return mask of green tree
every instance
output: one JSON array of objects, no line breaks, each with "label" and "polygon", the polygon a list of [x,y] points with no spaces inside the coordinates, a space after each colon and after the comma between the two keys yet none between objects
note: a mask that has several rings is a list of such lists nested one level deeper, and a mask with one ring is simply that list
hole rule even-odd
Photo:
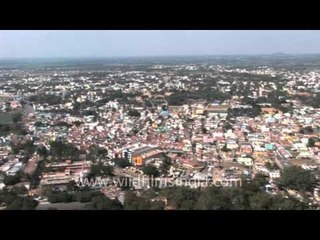
[{"label": "green tree", "polygon": [[112,200],[104,196],[96,196],[98,197],[94,197],[92,200],[91,208],[97,210],[121,210],[122,208],[122,207],[121,203],[117,200]]},{"label": "green tree", "polygon": [[45,148],[47,147],[42,146],[37,148],[37,153],[46,160],[49,155],[49,151]]},{"label": "green tree", "polygon": [[7,210],[31,210],[35,209],[35,208],[38,204],[38,202],[34,200],[30,197],[17,197],[14,201],[7,205]]},{"label": "green tree", "polygon": [[287,199],[280,196],[274,196],[273,199],[272,209],[275,210],[302,210],[309,209],[309,206],[305,203],[301,202],[298,200],[293,198],[289,198]]},{"label": "green tree", "polygon": [[77,201],[81,202],[82,203],[87,202],[91,202],[94,197],[97,197],[104,196],[102,192],[98,191],[79,191],[81,192],[77,192],[76,197]]},{"label": "green tree", "polygon": [[50,141],[51,152],[51,156],[57,161],[61,161],[64,159],[79,160],[79,158],[80,152],[78,148],[69,143],[65,143],[61,141],[52,141],[51,143]]},{"label": "green tree", "polygon": [[113,167],[109,165],[107,166],[103,165],[100,161],[98,164],[92,164],[91,167],[90,175],[91,177],[104,176],[113,176]]},{"label": "green tree", "polygon": [[279,169],[276,164],[273,163],[272,165],[270,162],[267,162],[265,165],[265,167],[269,170],[275,170]]},{"label": "green tree", "polygon": [[140,112],[139,112],[135,109],[130,109],[128,112],[128,116],[136,117],[140,117],[141,116]]},{"label": "green tree", "polygon": [[76,201],[76,199],[75,195],[70,193],[64,192],[52,192],[48,194],[48,201],[52,203],[53,203],[66,202],[64,203],[72,202]]},{"label": "green tree", "polygon": [[261,193],[256,193],[253,195],[249,197],[250,207],[251,209],[256,210],[270,210],[272,207],[272,196],[269,195],[265,193],[259,192]]},{"label": "green tree", "polygon": [[125,194],[125,198],[124,207],[125,210],[146,210],[150,209],[151,205],[150,201],[147,199],[142,197],[138,197],[135,193],[131,191],[127,191]]},{"label": "green tree", "polygon": [[173,204],[177,209],[188,210],[196,209],[196,203],[200,194],[199,190],[192,189],[189,187],[183,186],[181,187],[176,187],[170,188],[166,194],[167,197],[170,204]]},{"label": "green tree", "polygon": [[50,207],[46,210],[57,210],[59,209],[52,207]]},{"label": "green tree", "polygon": [[71,124],[76,125],[74,126],[79,127],[84,123],[80,121],[76,121]]},{"label": "green tree", "polygon": [[7,136],[12,130],[10,126],[11,125],[4,124],[0,124],[0,136]]},{"label": "green tree", "polygon": [[155,202],[151,202],[150,205],[150,210],[164,210],[165,206],[164,202],[160,201],[153,201]]},{"label": "green tree", "polygon": [[19,113],[15,113],[12,117],[12,121],[15,123],[19,123],[18,122],[22,121],[22,113],[21,112],[17,112]]},{"label": "green tree", "polygon": [[161,173],[162,173],[166,174],[170,168],[170,167],[172,163],[172,162],[170,158],[167,154],[164,154],[162,163],[160,167],[160,169]]},{"label": "green tree", "polygon": [[307,191],[309,192],[313,190],[316,182],[316,179],[314,175],[311,171],[305,170],[300,167],[294,166],[290,166],[285,168],[284,167],[283,174],[282,172],[280,179],[279,177],[278,183],[279,187],[301,191]]},{"label": "green tree", "polygon": [[14,186],[11,190],[12,193],[15,194],[26,194],[28,193],[28,189],[24,186]]},{"label": "green tree", "polygon": [[12,143],[11,148],[12,146],[12,151],[16,154],[22,151],[29,157],[35,152],[36,148],[36,147],[33,142],[34,141],[28,140],[26,141],[22,141],[16,144]]},{"label": "green tree", "polygon": [[91,145],[89,148],[88,159],[92,160],[96,160],[98,156],[98,151],[99,147],[96,145]]},{"label": "green tree", "polygon": [[228,149],[226,143],[221,149],[221,151],[226,152],[232,151],[230,150],[232,149]]},{"label": "green tree", "polygon": [[209,187],[202,192],[200,196],[197,200],[195,207],[196,209],[205,210],[224,210],[231,209],[232,207],[232,203],[230,197],[228,196],[228,192],[223,189],[215,187]]},{"label": "green tree", "polygon": [[117,159],[113,159],[113,163],[114,162],[116,166],[123,168],[128,167],[126,166],[131,166],[131,164],[128,159],[124,158],[115,158]]},{"label": "green tree", "polygon": [[34,126],[37,127],[42,127],[45,125],[40,121],[36,121],[38,122],[35,122]]},{"label": "green tree", "polygon": [[246,191],[242,188],[232,188],[228,191],[230,191],[230,200],[231,198],[232,209],[241,210],[251,209],[250,208],[249,196],[252,194],[247,191]]},{"label": "green tree", "polygon": [[142,170],[144,174],[148,175],[149,176],[157,177],[159,176],[159,172],[157,168],[156,167],[151,165],[146,165],[148,166],[144,166]]},{"label": "green tree", "polygon": [[261,174],[256,174],[254,179],[249,183],[248,182],[247,184],[245,180],[241,181],[245,184],[243,186],[244,190],[252,192],[261,192],[264,188],[267,183],[268,183],[267,178],[265,175]]},{"label": "green tree", "polygon": [[208,130],[204,127],[202,127],[202,132],[203,134],[207,134],[208,132]]},{"label": "green tree", "polygon": [[320,140],[317,138],[310,138],[309,137],[307,146],[310,147],[314,147],[316,142]]},{"label": "green tree", "polygon": [[3,183],[8,186],[13,185],[14,185],[19,182],[20,182],[20,176],[21,175],[17,174],[13,176],[7,176],[4,178],[4,182]]},{"label": "green tree", "polygon": [[307,127],[302,127],[304,128],[300,129],[299,133],[304,134],[310,134],[314,132],[313,128],[310,126],[305,126]]}]

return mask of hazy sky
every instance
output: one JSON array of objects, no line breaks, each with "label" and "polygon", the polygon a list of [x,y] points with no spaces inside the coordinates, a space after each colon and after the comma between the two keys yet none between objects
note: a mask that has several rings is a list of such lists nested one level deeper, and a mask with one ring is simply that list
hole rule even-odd
[{"label": "hazy sky", "polygon": [[135,56],[156,56],[185,55],[236,54],[265,54],[278,52],[291,53],[320,53],[320,31],[287,31],[283,30],[273,31],[220,31],[216,30],[204,31],[185,30],[181,31],[174,30],[170,31],[159,30],[155,31],[132,31],[111,31],[107,30],[103,31],[72,31],[68,30],[62,31],[4,31],[0,30],[0,58],[6,57],[102,57]]}]

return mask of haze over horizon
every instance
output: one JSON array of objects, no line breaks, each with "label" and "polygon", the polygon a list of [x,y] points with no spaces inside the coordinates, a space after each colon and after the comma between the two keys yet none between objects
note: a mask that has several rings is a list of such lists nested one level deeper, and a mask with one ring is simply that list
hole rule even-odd
[{"label": "haze over horizon", "polygon": [[288,54],[316,54],[320,53],[320,31],[313,31],[299,30],[294,31],[284,30],[215,30],[202,31],[198,30],[121,30],[100,30],[96,31],[92,30],[43,30],[45,31],[21,30],[14,31],[0,30],[0,58],[102,58],[125,57],[189,56],[212,55],[244,55],[267,54],[283,53]]}]

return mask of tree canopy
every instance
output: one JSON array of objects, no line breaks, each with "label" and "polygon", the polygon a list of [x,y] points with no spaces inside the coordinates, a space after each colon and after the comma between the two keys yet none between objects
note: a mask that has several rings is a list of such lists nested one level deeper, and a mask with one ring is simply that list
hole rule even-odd
[{"label": "tree canopy", "polygon": [[157,168],[156,167],[151,165],[146,165],[148,166],[143,167],[142,172],[143,170],[143,173],[149,176],[157,177],[159,176],[159,172]]},{"label": "tree canopy", "polygon": [[131,166],[131,164],[128,159],[124,158],[115,158],[117,159],[113,159],[113,163],[114,162],[116,166],[123,168],[128,167],[126,166]]},{"label": "tree canopy", "polygon": [[53,141],[50,143],[51,151],[51,156],[55,159],[53,160],[60,161],[66,159],[76,160],[80,160],[79,159],[80,152],[78,148],[69,143],[65,143],[61,141]]},{"label": "tree canopy", "polygon": [[91,166],[91,170],[90,175],[91,177],[104,176],[112,176],[113,174],[113,167],[109,165],[107,166],[103,165],[100,161],[98,164],[92,164]]},{"label": "tree canopy", "polygon": [[140,112],[139,112],[135,109],[130,109],[128,112],[128,116],[136,117],[140,117],[141,116]]},{"label": "tree canopy", "polygon": [[295,166],[290,166],[285,168],[284,167],[283,174],[282,172],[280,179],[279,177],[278,183],[279,187],[296,190],[301,191],[312,191],[314,188],[316,181],[316,179],[314,175],[311,171],[302,169],[301,167]]}]

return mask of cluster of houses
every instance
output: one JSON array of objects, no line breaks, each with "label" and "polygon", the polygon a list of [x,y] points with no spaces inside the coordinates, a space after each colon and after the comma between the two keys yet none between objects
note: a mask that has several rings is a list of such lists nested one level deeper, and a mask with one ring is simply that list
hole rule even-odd
[{"label": "cluster of houses", "polygon": [[[259,173],[269,176],[271,183],[281,176],[281,170],[288,165],[298,165],[305,169],[313,171],[319,170],[320,158],[320,114],[318,109],[305,105],[298,100],[289,100],[292,110],[286,113],[268,103],[260,103],[261,113],[254,117],[244,114],[230,117],[230,111],[234,109],[249,109],[253,107],[242,102],[243,96],[234,95],[227,100],[213,101],[198,99],[176,106],[167,102],[166,97],[172,95],[175,90],[194,90],[205,80],[204,76],[197,77],[198,83],[189,76],[174,75],[174,71],[181,69],[185,71],[198,71],[199,67],[194,65],[178,66],[171,66],[172,70],[166,73],[164,71],[168,66],[161,68],[157,64],[146,71],[118,70],[105,72],[105,79],[100,80],[96,75],[75,77],[82,73],[74,69],[68,73],[56,71],[53,76],[37,76],[22,79],[27,88],[20,93],[26,97],[31,96],[30,92],[60,96],[64,101],[54,105],[37,103],[32,104],[34,111],[24,116],[23,121],[29,137],[36,146],[44,146],[50,153],[50,142],[59,140],[71,144],[85,155],[76,161],[65,159],[58,163],[46,163],[44,171],[41,176],[40,186],[67,184],[87,175],[93,162],[89,158],[90,146],[97,146],[106,151],[106,156],[101,161],[107,163],[112,159],[127,158],[133,168],[138,169],[150,164],[160,169],[161,165],[165,158],[169,158],[171,163],[167,174],[161,177],[169,179],[172,184],[188,180],[231,181],[231,185],[244,177],[251,179]],[[319,72],[299,73],[291,73],[287,71],[276,71],[270,68],[251,70],[226,68],[222,66],[206,66],[211,72],[220,74],[233,72],[258,75],[279,76],[288,80],[282,89],[292,94],[307,90],[319,89]],[[13,176],[22,171],[29,174],[34,172],[39,161],[37,153],[25,164],[21,163],[18,158],[12,158],[9,137],[2,137],[0,141],[0,185],[4,175]],[[134,94],[132,102],[125,102],[120,99],[111,99],[93,108],[97,115],[76,115],[69,112],[77,105],[85,102],[100,103],[110,91],[120,91],[124,94]],[[264,97],[274,90],[279,90],[274,82],[265,82],[257,80],[258,85],[248,81],[241,83],[252,91],[251,98]],[[236,82],[222,79],[216,83],[221,92],[227,93],[231,91],[232,86],[237,86]],[[11,109],[21,108],[19,101],[11,100],[10,105]],[[52,89],[46,85],[52,79],[59,79]],[[292,82],[306,83],[305,87],[298,87]],[[303,131],[307,126],[313,131]],[[107,194],[112,195],[112,191],[104,190]],[[145,104],[145,99],[149,101],[149,105]],[[73,93],[80,90],[79,94]],[[309,144],[312,138],[313,144]]]}]

